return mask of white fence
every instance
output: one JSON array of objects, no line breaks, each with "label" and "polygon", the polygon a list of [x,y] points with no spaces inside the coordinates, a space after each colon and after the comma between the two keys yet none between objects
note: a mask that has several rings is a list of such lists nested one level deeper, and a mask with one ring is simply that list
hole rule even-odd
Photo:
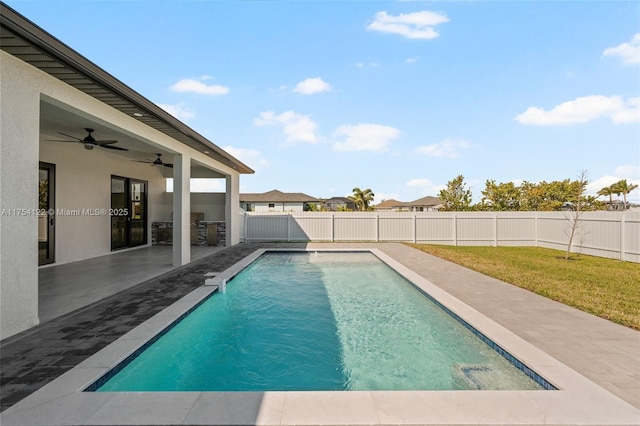
[{"label": "white fence", "polygon": [[[535,246],[566,250],[570,225],[571,212],[435,212],[413,213],[389,212],[315,212],[293,213],[243,213],[244,221],[241,225],[241,238],[245,241],[369,241],[383,242],[394,241],[454,245],[511,246]],[[585,212],[579,220],[572,248],[573,252],[635,262],[640,262],[640,212],[635,211],[619,212],[601,212]]]}]

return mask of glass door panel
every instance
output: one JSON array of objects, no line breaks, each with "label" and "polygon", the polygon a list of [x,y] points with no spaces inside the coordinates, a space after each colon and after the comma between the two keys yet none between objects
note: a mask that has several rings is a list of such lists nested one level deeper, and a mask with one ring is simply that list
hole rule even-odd
[{"label": "glass door panel", "polygon": [[[120,214],[113,214],[111,217],[111,246],[112,250],[129,246],[128,245],[127,236],[127,231],[128,215]],[[112,211],[119,212],[124,211],[128,208],[126,178],[114,177],[112,175],[111,182],[111,207]]]},{"label": "glass door panel", "polygon": [[130,246],[142,245],[146,243],[146,182],[131,180],[130,187]]},{"label": "glass door panel", "polygon": [[42,265],[54,262],[55,232],[55,189],[55,165],[46,163],[40,163],[39,168],[39,182],[38,223],[38,264]]},{"label": "glass door panel", "polygon": [[111,207],[112,211],[111,222],[111,243],[112,250],[128,247],[143,245],[147,243],[147,182],[134,179],[115,176],[111,177]]}]

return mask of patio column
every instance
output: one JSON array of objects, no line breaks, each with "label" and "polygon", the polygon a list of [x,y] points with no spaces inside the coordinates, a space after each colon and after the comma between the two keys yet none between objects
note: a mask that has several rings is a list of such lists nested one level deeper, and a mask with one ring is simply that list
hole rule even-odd
[{"label": "patio column", "polygon": [[174,181],[173,204],[173,266],[179,266],[184,265],[190,262],[190,184],[191,158],[185,154],[176,154],[173,158],[173,177]]},{"label": "patio column", "polygon": [[225,210],[226,232],[226,246],[228,247],[240,243],[239,226],[240,215],[239,194],[239,173],[234,173],[234,174],[226,176],[226,187]]}]

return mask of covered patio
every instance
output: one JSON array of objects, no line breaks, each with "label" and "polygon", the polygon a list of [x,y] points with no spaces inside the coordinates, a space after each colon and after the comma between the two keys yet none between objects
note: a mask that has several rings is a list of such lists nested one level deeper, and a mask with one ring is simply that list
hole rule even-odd
[{"label": "covered patio", "polygon": [[[191,250],[202,244],[199,227],[193,227],[193,213],[198,213],[198,224],[220,224],[225,231],[224,246],[239,244],[239,176],[253,170],[200,134],[8,6],[2,4],[0,11],[0,89],[1,137],[0,174],[0,207],[2,211],[0,249],[0,277],[2,296],[0,314],[0,339],[5,339],[82,305],[93,302],[173,267],[185,265],[192,260]],[[219,179],[220,192],[211,200],[191,196],[191,178]],[[112,281],[99,280],[94,288],[89,283],[96,279],[83,274],[104,262],[114,262],[116,273],[107,273]],[[155,232],[154,223],[162,223],[164,235],[173,245],[153,251]],[[153,254],[132,250],[147,247]],[[173,190],[168,190],[168,179],[173,179]],[[69,296],[64,296],[63,287],[68,287]],[[162,250],[159,259],[151,259]]]},{"label": "covered patio", "polygon": [[[41,267],[38,273],[39,286],[38,305],[40,322],[43,323],[89,305],[170,271],[174,270],[171,245],[155,245],[115,253],[66,264]],[[224,246],[192,246],[190,258],[192,262],[222,250]]]}]

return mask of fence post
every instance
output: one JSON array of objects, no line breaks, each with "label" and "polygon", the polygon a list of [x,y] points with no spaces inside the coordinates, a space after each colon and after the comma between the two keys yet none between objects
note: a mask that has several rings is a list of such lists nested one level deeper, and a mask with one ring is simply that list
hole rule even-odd
[{"label": "fence post", "polygon": [[625,244],[626,242],[624,237],[625,235],[625,229],[626,223],[625,218],[626,212],[625,212],[621,215],[620,220],[620,260],[623,261],[625,260]]},{"label": "fence post", "polygon": [[334,242],[335,240],[335,223],[334,225],[335,219],[335,214],[333,213],[332,212],[330,217],[331,219],[331,224],[330,228],[331,232],[331,241]]},{"label": "fence post", "polygon": [[535,247],[539,247],[538,236],[539,231],[538,222],[539,213],[537,210],[534,214],[534,245]]},{"label": "fence post", "polygon": [[414,212],[413,217],[413,242],[414,244],[417,243],[417,216]]},{"label": "fence post", "polygon": [[287,217],[287,241],[289,242],[291,241],[290,234],[290,230],[291,214],[288,214]]},{"label": "fence post", "polygon": [[375,238],[376,242],[379,242],[379,227],[380,219],[379,212],[376,212],[375,217],[376,224],[375,227]]},{"label": "fence post", "polygon": [[457,232],[457,214],[455,213],[453,213],[453,232],[454,246],[456,246],[458,245]]},{"label": "fence post", "polygon": [[494,217],[494,246],[497,247],[498,247],[498,214],[499,213],[495,212]]}]

